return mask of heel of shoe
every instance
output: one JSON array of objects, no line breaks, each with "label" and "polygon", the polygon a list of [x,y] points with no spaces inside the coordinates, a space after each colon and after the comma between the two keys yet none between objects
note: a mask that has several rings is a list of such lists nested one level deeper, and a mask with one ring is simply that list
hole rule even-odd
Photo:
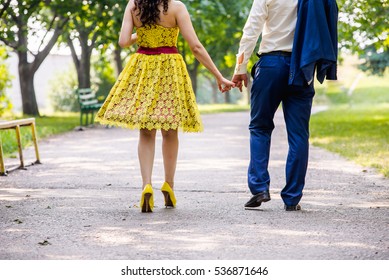
[{"label": "heel of shoe", "polygon": [[176,200],[173,189],[170,186],[167,182],[164,182],[163,186],[162,186],[161,190],[164,196],[165,203],[165,207],[176,207]]},{"label": "heel of shoe", "polygon": [[142,213],[149,212],[153,212],[154,203],[153,202],[153,192],[152,188],[150,184],[146,185],[142,192],[142,194],[140,204],[141,211]]}]

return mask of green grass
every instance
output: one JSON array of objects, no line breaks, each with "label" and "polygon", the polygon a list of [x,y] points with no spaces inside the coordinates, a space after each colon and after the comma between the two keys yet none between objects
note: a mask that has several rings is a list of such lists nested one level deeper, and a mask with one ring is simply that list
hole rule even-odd
[{"label": "green grass", "polygon": [[[36,125],[38,140],[57,134],[72,130],[79,124],[79,114],[75,113],[68,113],[64,114],[56,114],[53,116],[44,116],[36,118]],[[17,146],[15,130],[10,129],[8,130],[0,130],[0,136],[2,141],[3,149],[5,157],[14,157],[14,154],[17,150]],[[25,127],[21,127],[21,136],[22,146],[25,147],[31,145],[32,141],[31,130],[29,126]],[[22,118],[21,116],[13,119]],[[25,118],[29,116],[22,117]]]},{"label": "green grass", "polygon": [[312,116],[311,127],[311,144],[319,146],[339,154],[364,166],[375,168],[387,177],[389,177],[389,104],[371,107],[366,106],[351,108],[347,106],[340,106]]},{"label": "green grass", "polygon": [[364,166],[376,168],[380,173],[389,178],[389,76],[381,77],[377,77],[364,75],[351,95],[347,95],[347,90],[341,82],[333,82],[329,85],[327,84],[324,90],[320,89],[319,96],[320,101],[326,99],[330,106],[329,110],[312,116],[310,125],[311,135],[311,144],[322,147],[328,150],[339,154]]}]

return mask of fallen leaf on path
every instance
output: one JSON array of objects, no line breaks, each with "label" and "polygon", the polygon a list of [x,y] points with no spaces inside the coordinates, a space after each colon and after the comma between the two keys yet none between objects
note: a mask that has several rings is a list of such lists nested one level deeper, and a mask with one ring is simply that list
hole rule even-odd
[{"label": "fallen leaf on path", "polygon": [[51,245],[51,243],[46,240],[42,241],[44,242],[40,242],[37,244],[44,246]]}]

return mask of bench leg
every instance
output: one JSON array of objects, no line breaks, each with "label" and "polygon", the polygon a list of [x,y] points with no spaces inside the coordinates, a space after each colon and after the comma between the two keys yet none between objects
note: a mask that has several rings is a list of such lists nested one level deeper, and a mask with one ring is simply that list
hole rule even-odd
[{"label": "bench leg", "polygon": [[89,111],[87,111],[86,114],[86,122],[85,126],[88,127],[89,121]]},{"label": "bench leg", "polygon": [[80,115],[80,127],[82,127],[82,120],[83,114],[81,110]]},{"label": "bench leg", "polygon": [[22,147],[21,138],[20,127],[18,124],[15,128],[17,141],[19,154],[20,163],[20,167],[18,168],[23,168],[25,167],[24,164],[23,156],[22,151]]},{"label": "bench leg", "polygon": [[38,147],[37,141],[36,128],[35,123],[31,123],[32,136],[35,149],[36,158],[36,162],[34,163],[41,163],[40,160],[39,152]]},{"label": "bench leg", "polygon": [[6,174],[5,166],[4,161],[3,151],[2,146],[2,141],[0,137],[0,176],[5,176]]}]

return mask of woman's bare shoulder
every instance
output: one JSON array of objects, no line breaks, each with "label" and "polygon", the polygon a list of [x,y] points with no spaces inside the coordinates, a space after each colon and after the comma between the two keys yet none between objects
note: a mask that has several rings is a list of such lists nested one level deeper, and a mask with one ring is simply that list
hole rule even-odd
[{"label": "woman's bare shoulder", "polygon": [[135,7],[135,3],[134,0],[129,0],[127,4],[128,5],[132,7]]},{"label": "woman's bare shoulder", "polygon": [[172,3],[171,4],[172,8],[180,10],[181,9],[186,9],[186,8],[185,4],[181,1],[178,1],[174,0],[170,2]]}]

